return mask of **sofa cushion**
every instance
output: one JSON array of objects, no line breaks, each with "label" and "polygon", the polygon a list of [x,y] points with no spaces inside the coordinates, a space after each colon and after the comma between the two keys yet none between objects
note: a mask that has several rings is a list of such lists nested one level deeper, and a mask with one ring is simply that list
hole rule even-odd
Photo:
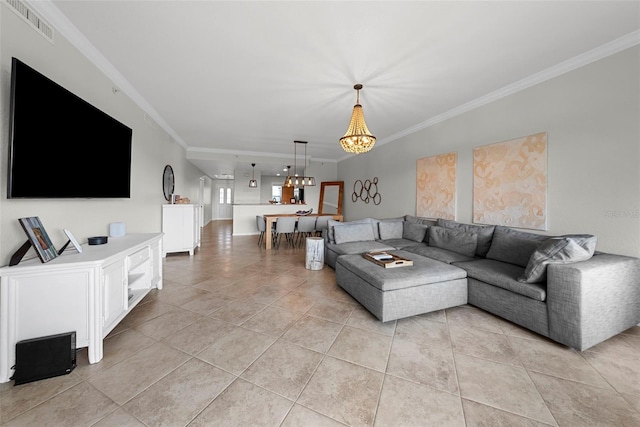
[{"label": "sofa cushion", "polygon": [[405,220],[405,217],[403,216],[399,217],[395,217],[380,219],[377,221],[384,222],[401,222]]},{"label": "sofa cushion", "polygon": [[404,248],[405,251],[414,253],[432,259],[450,264],[457,262],[471,261],[475,258],[463,255],[459,253],[436,247],[421,244]]},{"label": "sofa cushion", "polygon": [[403,222],[399,221],[380,221],[378,225],[380,240],[397,239],[401,239],[403,236]]},{"label": "sofa cushion", "polygon": [[536,250],[539,243],[549,238],[549,236],[519,231],[503,226],[496,226],[490,248],[485,258],[509,263],[523,267],[526,267],[532,254]]},{"label": "sofa cushion", "polygon": [[433,246],[455,252],[472,258],[476,253],[477,241],[477,234],[463,231],[436,226],[432,226],[428,228],[429,240],[429,246]]},{"label": "sofa cushion", "polygon": [[432,225],[437,225],[437,220],[424,217],[418,217],[410,215],[405,215],[404,220],[404,221],[412,223],[420,224],[424,224],[429,226]]},{"label": "sofa cushion", "polygon": [[516,265],[489,259],[478,259],[473,261],[467,262],[455,263],[454,265],[467,271],[467,277],[481,281],[494,286],[499,287],[523,296],[539,301],[546,301],[546,283],[524,283],[517,280],[523,273],[524,269]]},{"label": "sofa cushion", "polygon": [[355,220],[347,222],[336,221],[332,219],[328,220],[327,225],[327,238],[329,243],[335,243],[335,239],[334,226],[341,226],[351,224],[359,224],[363,223],[370,224],[372,228],[374,236],[374,240],[380,239],[377,228],[377,220],[370,218],[365,218],[363,219]]},{"label": "sofa cushion", "polygon": [[428,225],[424,224],[417,223],[413,223],[409,221],[404,221],[403,224],[402,239],[412,240],[416,242],[424,242],[427,233]]},{"label": "sofa cushion", "polygon": [[336,226],[334,226],[334,233],[335,243],[339,244],[360,241],[374,241],[374,234],[371,225],[366,223],[355,223],[351,224],[347,224]]},{"label": "sofa cushion", "polygon": [[468,232],[477,234],[477,241],[476,256],[485,257],[490,248],[495,228],[495,225],[480,225],[466,224],[451,220],[439,218],[437,221],[437,225],[446,228],[457,229]]},{"label": "sofa cushion", "polygon": [[588,260],[593,256],[598,238],[592,235],[564,235],[566,236],[553,237],[540,243],[530,258],[523,275],[517,279],[522,282],[531,283],[541,282],[546,280],[546,272],[548,264],[562,264]]}]

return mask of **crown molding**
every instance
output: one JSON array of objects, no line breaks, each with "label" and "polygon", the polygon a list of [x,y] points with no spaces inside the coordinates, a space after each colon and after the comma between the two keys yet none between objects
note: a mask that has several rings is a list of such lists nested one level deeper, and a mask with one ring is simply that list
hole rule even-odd
[{"label": "crown molding", "polygon": [[[488,94],[457,107],[383,139],[376,143],[383,145],[437,124],[449,119],[493,102],[528,88],[612,55],[633,46],[640,44],[640,29],[598,47],[548,68]],[[353,155],[348,155],[338,159],[341,161]]]},{"label": "crown molding", "polygon": [[[203,147],[190,147],[186,149],[188,159],[190,154],[214,154],[230,156],[238,156],[261,157],[266,158],[289,159],[305,159],[304,155],[295,156],[291,154],[285,153],[262,152],[254,151],[247,151],[223,149],[218,149]],[[338,160],[325,158],[313,157],[310,155],[306,155],[306,160],[310,162],[338,163]],[[190,157],[193,159],[197,159],[197,157]]]},{"label": "crown molding", "polygon": [[180,144],[183,148],[188,149],[187,144],[133,86],[124,77],[110,61],[105,57],[98,50],[71,22],[51,1],[46,1],[24,0],[45,19],[75,47],[112,81],[117,88],[123,92],[149,116],[174,140]]}]

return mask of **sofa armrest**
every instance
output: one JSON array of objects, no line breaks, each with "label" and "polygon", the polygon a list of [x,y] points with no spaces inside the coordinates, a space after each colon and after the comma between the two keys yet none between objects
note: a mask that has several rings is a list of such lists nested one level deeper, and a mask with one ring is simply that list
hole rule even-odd
[{"label": "sofa armrest", "polygon": [[549,264],[547,271],[547,303],[549,319],[549,335],[552,339],[582,351],[607,339],[639,323],[640,319],[640,259],[636,258],[610,254],[599,254],[586,261],[566,264]]}]

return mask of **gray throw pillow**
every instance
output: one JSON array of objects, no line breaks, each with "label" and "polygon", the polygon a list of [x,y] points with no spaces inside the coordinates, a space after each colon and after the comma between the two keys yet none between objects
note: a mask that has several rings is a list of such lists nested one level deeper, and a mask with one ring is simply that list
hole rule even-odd
[{"label": "gray throw pillow", "polygon": [[343,225],[348,224],[359,224],[363,223],[370,224],[373,232],[374,236],[377,236],[377,220],[370,218],[365,218],[363,219],[355,220],[347,222],[342,222],[330,219],[327,224],[327,237],[329,243],[336,243],[335,240],[334,227]]},{"label": "gray throw pillow", "polygon": [[360,241],[373,241],[374,239],[373,231],[371,225],[366,223],[351,223],[347,224],[334,226],[335,243],[338,244]]},{"label": "gray throw pillow", "polygon": [[490,248],[486,256],[486,258],[526,267],[531,256],[536,249],[539,243],[550,238],[549,236],[526,232],[516,230],[503,226],[496,226]]},{"label": "gray throw pillow", "polygon": [[436,226],[432,226],[428,228],[429,246],[441,248],[467,256],[472,257],[475,255],[477,246],[477,234],[463,231]]},{"label": "gray throw pillow", "polygon": [[546,281],[546,272],[548,264],[562,264],[588,260],[593,256],[598,238],[592,235],[565,235],[567,236],[554,237],[540,243],[538,247],[532,255],[522,276],[518,278],[518,281],[528,283],[536,283]]},{"label": "gray throw pillow", "polygon": [[482,225],[466,224],[451,220],[439,218],[436,225],[447,228],[456,229],[477,234],[478,243],[477,244],[476,255],[480,257],[485,257],[490,249],[491,244],[495,228],[493,225]]},{"label": "gray throw pillow", "polygon": [[378,223],[379,235],[381,240],[394,239],[401,239],[403,234],[403,221],[382,221]]},{"label": "gray throw pillow", "polygon": [[402,238],[418,242],[424,242],[428,227],[426,224],[414,223],[408,221],[404,221],[403,226]]},{"label": "gray throw pillow", "polygon": [[334,227],[345,223],[336,220],[330,219],[329,219],[327,223],[327,232],[328,242],[331,243],[335,243],[335,240]]}]

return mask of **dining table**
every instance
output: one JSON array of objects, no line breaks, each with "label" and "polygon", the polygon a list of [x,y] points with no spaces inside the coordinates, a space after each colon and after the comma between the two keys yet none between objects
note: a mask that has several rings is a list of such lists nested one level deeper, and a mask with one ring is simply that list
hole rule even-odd
[{"label": "dining table", "polygon": [[[276,222],[278,218],[285,217],[296,217],[296,222],[302,216],[309,216],[313,217],[324,216],[328,216],[332,219],[338,221],[343,221],[343,215],[339,214],[309,214],[303,215],[292,213],[288,214],[267,214],[263,215],[265,222],[265,228],[268,234],[273,230],[273,227]],[[269,235],[265,240],[265,248],[268,250],[272,249],[272,240]]]}]

